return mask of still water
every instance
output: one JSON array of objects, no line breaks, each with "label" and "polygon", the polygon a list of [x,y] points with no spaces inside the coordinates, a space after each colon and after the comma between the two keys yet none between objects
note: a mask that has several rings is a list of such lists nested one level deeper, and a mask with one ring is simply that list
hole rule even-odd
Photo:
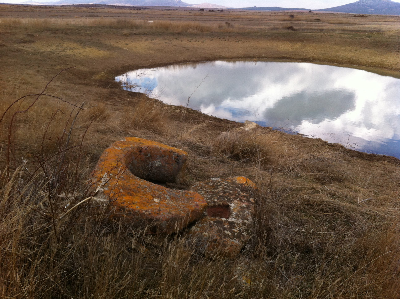
[{"label": "still water", "polygon": [[389,155],[400,158],[400,79],[393,78],[355,69],[305,63],[265,62],[235,62],[218,61],[198,64],[175,65],[166,67],[136,70],[117,77],[117,81],[121,82],[124,88],[132,91],[145,93],[168,104],[186,106],[217,117],[242,122],[249,120],[264,126],[268,126],[298,133],[311,137],[318,138],[334,143],[340,143],[347,147],[366,152]]}]

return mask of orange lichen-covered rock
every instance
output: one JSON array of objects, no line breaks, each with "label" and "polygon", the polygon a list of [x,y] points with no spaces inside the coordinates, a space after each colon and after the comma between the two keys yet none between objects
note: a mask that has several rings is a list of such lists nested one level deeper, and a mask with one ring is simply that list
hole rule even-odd
[{"label": "orange lichen-covered rock", "polygon": [[208,205],[205,211],[205,217],[199,221],[191,228],[190,235],[192,240],[194,240],[196,248],[206,255],[215,256],[236,257],[250,237],[250,230],[253,222],[252,218],[254,210],[254,197],[257,189],[254,183],[245,177],[236,177],[227,179],[220,179],[216,178],[198,183],[191,188],[202,195],[206,200]]},{"label": "orange lichen-covered rock", "polygon": [[130,137],[115,143],[103,152],[92,175],[94,186],[101,196],[109,201],[114,210],[113,216],[125,217],[131,219],[133,225],[142,226],[150,226],[150,231],[160,233],[173,233],[185,228],[188,224],[202,217],[207,204],[203,197],[196,192],[171,189],[152,182],[174,182],[178,174],[186,162],[187,155],[184,151],[156,142],[134,137]]}]

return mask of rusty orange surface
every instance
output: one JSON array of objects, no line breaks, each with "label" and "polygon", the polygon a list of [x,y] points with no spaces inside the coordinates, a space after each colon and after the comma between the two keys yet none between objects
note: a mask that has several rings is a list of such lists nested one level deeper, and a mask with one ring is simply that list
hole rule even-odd
[{"label": "rusty orange surface", "polygon": [[254,188],[255,189],[257,188],[255,183],[251,181],[251,180],[247,178],[242,176],[238,176],[231,179],[229,180],[231,181]]},{"label": "rusty orange surface", "polygon": [[158,181],[173,181],[185,163],[187,155],[184,151],[157,142],[139,138],[130,137],[115,143],[103,152],[93,173],[93,182],[95,186],[110,202],[115,209],[115,214],[124,217],[130,217],[139,221],[143,221],[144,226],[148,224],[155,225],[158,232],[172,233],[186,227],[189,223],[201,218],[207,203],[201,195],[195,192],[171,189],[151,182],[147,180]]}]

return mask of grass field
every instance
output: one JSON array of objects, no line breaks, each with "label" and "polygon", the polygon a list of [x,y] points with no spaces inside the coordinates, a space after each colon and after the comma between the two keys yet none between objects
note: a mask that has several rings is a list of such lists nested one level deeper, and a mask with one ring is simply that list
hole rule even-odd
[{"label": "grass field", "polygon": [[[231,59],[243,60],[298,61],[353,67],[400,78],[400,17],[299,12],[213,11],[126,8],[65,6],[61,7],[16,6],[2,4],[0,8],[0,142],[1,147],[0,254],[0,298],[11,298],[400,298],[400,280],[399,218],[400,162],[395,158],[365,154],[347,149],[343,146],[262,128],[244,134],[239,128],[244,124],[214,118],[183,107],[168,106],[145,95],[125,92],[113,78],[129,70],[179,63]],[[251,240],[236,259],[201,256],[186,246],[185,236],[178,235],[160,240],[121,223],[109,221],[107,208],[93,200],[87,181],[102,151],[113,142],[127,136],[146,137],[189,152],[188,168],[180,184],[187,188],[196,182],[213,177],[246,176],[255,182],[260,189]],[[218,137],[224,132],[232,132],[223,140]]]}]

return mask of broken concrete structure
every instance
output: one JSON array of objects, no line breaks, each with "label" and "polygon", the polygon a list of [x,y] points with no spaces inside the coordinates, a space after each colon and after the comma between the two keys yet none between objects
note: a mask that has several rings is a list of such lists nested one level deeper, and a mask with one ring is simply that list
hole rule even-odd
[{"label": "broken concrete structure", "polygon": [[130,137],[116,142],[103,152],[93,173],[92,183],[103,198],[109,200],[114,211],[114,216],[133,219],[132,223],[139,226],[148,226],[152,232],[168,234],[182,230],[190,223],[202,217],[207,204],[203,197],[196,192],[171,189],[155,183],[174,182],[178,174],[186,162],[187,156],[186,152],[160,143],[139,138]]}]

